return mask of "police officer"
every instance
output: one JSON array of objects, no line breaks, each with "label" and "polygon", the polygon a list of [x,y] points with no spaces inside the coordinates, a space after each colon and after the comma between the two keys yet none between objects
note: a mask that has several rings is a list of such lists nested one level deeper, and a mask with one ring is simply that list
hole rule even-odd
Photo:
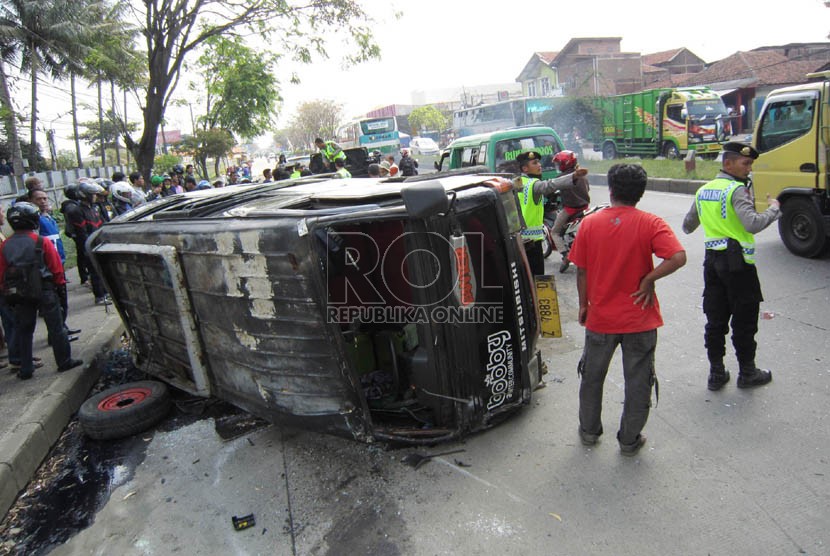
[{"label": "police officer", "polygon": [[315,138],[315,144],[332,171],[336,171],[335,162],[337,160],[341,160],[346,161],[346,155],[338,144],[332,141],[325,141],[321,138]]},{"label": "police officer", "polygon": [[42,315],[47,327],[58,372],[62,372],[80,366],[83,361],[71,358],[71,348],[64,325],[57,289],[66,287],[65,275],[58,253],[51,241],[41,239],[36,231],[40,225],[40,210],[33,204],[26,202],[18,202],[7,211],[7,219],[15,233],[0,246],[0,284],[5,284],[5,276],[11,266],[39,264],[41,283],[41,291],[39,301],[10,301],[15,321],[15,339],[20,357],[19,379],[30,379],[33,375],[32,343],[38,312]]},{"label": "police officer", "polygon": [[584,177],[587,173],[587,169],[580,168],[572,173],[561,176],[553,180],[540,180],[542,174],[541,155],[534,151],[525,151],[515,157],[522,173],[514,182],[518,190],[519,203],[525,223],[525,227],[522,232],[528,262],[533,275],[544,275],[544,257],[541,243],[544,237],[543,217],[544,213],[544,197],[554,192],[565,184],[572,183],[578,178]]},{"label": "police officer", "polygon": [[723,147],[722,171],[712,180],[698,190],[693,203],[684,220],[683,229],[686,234],[693,232],[701,224],[703,228],[705,244],[703,309],[707,319],[704,339],[710,366],[708,389],[714,391],[721,389],[731,378],[724,365],[725,339],[731,320],[732,340],[739,367],[737,386],[743,389],[770,383],[772,375],[770,371],[757,368],[755,363],[756,347],[755,337],[758,327],[759,304],[763,300],[755,263],[755,235],[780,217],[780,202],[767,196],[768,209],[762,213],[756,212],[750,177],[753,162],[758,156],[758,152],[750,146],[739,142],[728,142]]}]

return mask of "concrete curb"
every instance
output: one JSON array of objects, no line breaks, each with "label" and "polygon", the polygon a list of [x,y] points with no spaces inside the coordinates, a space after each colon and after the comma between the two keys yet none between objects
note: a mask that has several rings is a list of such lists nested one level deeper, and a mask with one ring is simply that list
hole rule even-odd
[{"label": "concrete curb", "polygon": [[[656,191],[693,195],[703,185],[708,182],[704,180],[688,180],[661,178],[648,178],[646,189]],[[589,174],[588,180],[591,185],[603,185],[607,186],[607,174]]]},{"label": "concrete curb", "polygon": [[91,359],[79,372],[72,371],[59,375],[40,397],[31,403],[12,428],[0,437],[0,515],[5,515],[20,493],[27,485],[43,460],[62,433],[71,416],[76,412],[99,377],[110,351],[119,344],[124,328],[120,321],[113,331],[98,330],[88,344],[97,346]]}]

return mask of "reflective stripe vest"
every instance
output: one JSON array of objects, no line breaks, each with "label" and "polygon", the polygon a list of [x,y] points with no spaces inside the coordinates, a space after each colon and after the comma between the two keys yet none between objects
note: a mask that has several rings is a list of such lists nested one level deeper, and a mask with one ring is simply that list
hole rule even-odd
[{"label": "reflective stripe vest", "polygon": [[335,156],[334,154],[336,150],[333,146],[331,141],[326,141],[323,151],[323,155],[328,161],[333,162],[338,159],[344,160],[347,158],[345,154],[342,150]]},{"label": "reflective stripe vest", "polygon": [[541,241],[544,237],[544,228],[543,223],[544,209],[543,200],[535,201],[533,193],[533,184],[539,179],[522,175],[521,179],[523,191],[519,195],[519,199],[524,220],[525,220],[526,228],[522,230],[522,238],[526,241]]},{"label": "reflective stripe vest", "polygon": [[352,176],[350,172],[344,167],[337,170],[335,173],[339,178],[351,178]]},{"label": "reflective stripe vest", "polygon": [[732,205],[732,196],[737,188],[744,187],[743,183],[724,178],[718,178],[701,187],[696,194],[696,204],[700,222],[704,231],[705,245],[706,249],[721,251],[727,249],[727,240],[731,238],[737,240],[741,246],[744,259],[747,264],[754,264],[755,246],[754,236],[745,229]]},{"label": "reflective stripe vest", "polygon": [[294,170],[290,175],[290,179],[295,179],[300,178],[302,174],[301,173],[299,170]]}]

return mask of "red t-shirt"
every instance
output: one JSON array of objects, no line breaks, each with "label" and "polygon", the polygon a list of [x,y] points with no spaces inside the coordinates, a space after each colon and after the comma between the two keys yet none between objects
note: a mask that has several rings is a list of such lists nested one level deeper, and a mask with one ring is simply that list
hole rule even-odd
[{"label": "red t-shirt", "polygon": [[[54,284],[59,285],[66,284],[64,269],[57,250],[52,242],[44,238],[43,245],[43,259],[47,268],[52,274],[52,280]],[[2,252],[2,245],[0,245],[0,284],[2,284],[3,280],[8,264]],[[32,231],[19,231],[14,234],[25,234],[35,242],[36,242],[39,233]]]},{"label": "red t-shirt", "polygon": [[652,306],[643,310],[642,305],[635,305],[631,294],[637,291],[642,278],[654,269],[653,254],[662,259],[667,259],[684,249],[667,223],[659,217],[631,206],[618,206],[604,209],[589,216],[582,221],[568,258],[573,264],[586,271],[588,310],[586,328],[597,333],[611,334],[643,332],[660,327],[663,323],[656,297]]}]

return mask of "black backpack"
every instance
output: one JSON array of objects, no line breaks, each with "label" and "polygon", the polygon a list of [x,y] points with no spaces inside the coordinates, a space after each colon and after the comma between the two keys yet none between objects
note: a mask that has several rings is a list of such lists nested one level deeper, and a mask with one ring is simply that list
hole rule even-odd
[{"label": "black backpack", "polygon": [[43,259],[43,238],[38,236],[35,246],[35,257],[33,261],[21,264],[9,265],[4,275],[3,292],[7,301],[10,305],[21,304],[35,304],[41,301],[43,290],[43,281],[41,273],[41,267]]}]

